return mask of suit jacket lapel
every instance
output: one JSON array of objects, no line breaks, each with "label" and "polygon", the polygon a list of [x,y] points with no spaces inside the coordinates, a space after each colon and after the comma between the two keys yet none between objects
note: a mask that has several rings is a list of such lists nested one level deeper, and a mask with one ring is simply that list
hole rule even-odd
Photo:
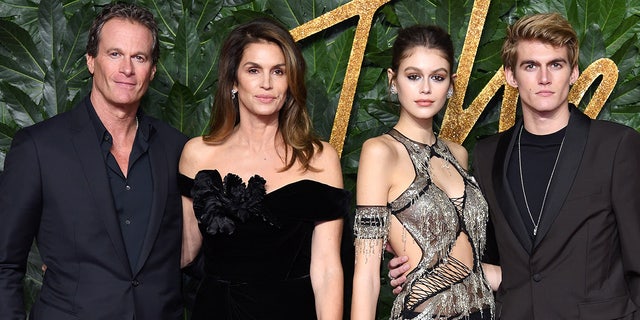
[{"label": "suit jacket lapel", "polygon": [[513,127],[500,136],[496,150],[495,160],[493,163],[492,173],[494,184],[495,195],[499,203],[500,209],[508,222],[512,231],[518,239],[525,250],[531,254],[532,243],[520,214],[508,181],[507,174],[507,170],[516,138],[515,132],[515,128],[519,128],[522,124],[522,120],[519,120]]},{"label": "suit jacket lapel", "polygon": [[580,165],[586,144],[590,125],[590,118],[584,114],[574,106],[570,105],[571,115],[565,134],[565,138],[564,142],[553,179],[549,189],[548,196],[542,215],[538,234],[535,240],[534,246],[538,245],[547,233],[551,227],[553,222],[558,215],[572,186]]},{"label": "suit jacket lapel", "polygon": [[91,120],[87,112],[87,108],[92,106],[86,105],[88,98],[87,98],[71,111],[71,129],[72,143],[76,152],[89,187],[89,191],[94,201],[95,214],[99,215],[104,224],[118,257],[124,265],[126,270],[131,270],[121,233],[112,197],[105,165],[96,135],[95,130],[91,125]]},{"label": "suit jacket lapel", "polygon": [[[148,150],[153,180],[153,197],[149,222],[145,238],[134,274],[137,274],[144,265],[152,249],[158,234],[165,212],[165,205],[167,200],[169,181],[169,168],[167,165],[166,153],[162,141],[158,139],[157,134],[150,137]],[[150,131],[155,130],[151,126]]]}]

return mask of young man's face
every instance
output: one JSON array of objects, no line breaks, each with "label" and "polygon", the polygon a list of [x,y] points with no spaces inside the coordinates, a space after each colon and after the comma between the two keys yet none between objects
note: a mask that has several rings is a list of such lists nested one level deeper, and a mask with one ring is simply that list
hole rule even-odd
[{"label": "young man's face", "polygon": [[537,41],[520,41],[517,46],[517,62],[512,69],[505,69],[506,80],[510,85],[518,88],[522,106],[523,112],[546,113],[552,113],[562,108],[567,108],[570,85],[577,80],[579,73],[577,66],[571,67],[568,57],[568,49],[564,47],[557,47]]}]

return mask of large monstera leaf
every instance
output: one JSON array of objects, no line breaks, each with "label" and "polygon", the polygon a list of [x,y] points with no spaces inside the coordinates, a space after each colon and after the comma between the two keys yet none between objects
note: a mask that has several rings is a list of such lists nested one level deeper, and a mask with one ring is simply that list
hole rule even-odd
[{"label": "large monstera leaf", "polygon": [[156,78],[152,83],[145,108],[150,113],[165,120],[189,136],[202,135],[209,120],[217,66],[218,49],[222,41],[221,32],[211,33],[212,28],[218,24],[216,20],[223,6],[223,0],[185,2],[181,1],[155,1],[149,0],[140,2],[153,11],[160,26],[161,48],[161,58],[157,67]]},{"label": "large monstera leaf", "polygon": [[73,12],[66,12],[61,1],[43,1],[39,5],[28,1],[14,0],[0,3],[0,11],[7,15],[0,20],[0,112],[1,118],[0,135],[8,138],[0,139],[0,158],[4,158],[4,154],[8,149],[11,137],[16,130],[43,120],[71,108],[78,98],[87,92],[88,75],[84,55],[88,29],[94,16],[93,5],[73,6]]}]

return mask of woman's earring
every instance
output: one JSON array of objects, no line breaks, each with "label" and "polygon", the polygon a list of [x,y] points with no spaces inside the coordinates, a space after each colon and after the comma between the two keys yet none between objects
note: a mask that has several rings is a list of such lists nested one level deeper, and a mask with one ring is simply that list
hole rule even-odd
[{"label": "woman's earring", "polygon": [[237,97],[237,92],[239,92],[235,89],[232,89],[231,92],[231,96],[234,101]]},{"label": "woman's earring", "polygon": [[395,85],[391,85],[390,91],[392,95],[396,95],[398,93],[397,90],[397,89]]},{"label": "woman's earring", "polygon": [[447,96],[447,99],[451,98],[453,95],[453,89],[450,87],[448,90],[447,94],[446,98]]}]

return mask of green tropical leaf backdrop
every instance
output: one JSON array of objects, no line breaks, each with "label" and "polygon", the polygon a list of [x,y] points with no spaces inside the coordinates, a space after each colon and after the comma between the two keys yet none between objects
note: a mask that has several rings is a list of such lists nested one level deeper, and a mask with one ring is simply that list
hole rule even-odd
[{"label": "green tropical leaf backdrop", "polygon": [[[349,78],[345,75],[358,22],[358,17],[348,19],[301,40],[300,44],[308,66],[307,83],[309,94],[308,104],[316,130],[325,139],[329,140],[342,88],[347,81],[358,81],[342,155],[342,162],[346,188],[354,189],[360,147],[365,139],[385,132],[397,120],[397,106],[388,97],[385,71],[390,62],[390,48],[399,29],[418,23],[437,24],[451,32],[458,57],[462,51],[474,2],[469,0],[395,0],[380,6],[374,15],[359,76]],[[108,0],[0,0],[0,171],[13,136],[18,129],[43,120],[69,109],[88,92],[91,84],[84,57],[87,34],[92,18]],[[136,1],[154,11],[160,27],[161,55],[156,76],[144,101],[144,111],[166,121],[190,136],[201,135],[206,129],[216,85],[217,57],[224,37],[235,25],[262,16],[275,17],[291,30],[350,2],[341,0],[142,0]],[[581,70],[600,58],[611,58],[619,66],[618,83],[597,117],[622,123],[640,130],[640,63],[638,38],[640,34],[640,2],[636,0],[497,0],[490,3],[463,105],[469,105],[501,67],[499,52],[506,26],[522,15],[530,13],[556,11],[567,17],[577,30],[581,43],[580,66]],[[477,137],[497,133],[502,91],[499,91],[484,110],[463,144],[471,151]],[[26,296],[28,302],[33,300],[42,278],[37,252],[33,250],[28,271]],[[351,238],[348,225],[345,232],[344,257],[348,288],[350,281]],[[392,297],[388,287],[383,286],[379,308],[380,319],[387,315]],[[598,85],[597,79],[579,104],[582,109],[586,106]],[[437,117],[436,123],[441,123],[444,113]]]}]

